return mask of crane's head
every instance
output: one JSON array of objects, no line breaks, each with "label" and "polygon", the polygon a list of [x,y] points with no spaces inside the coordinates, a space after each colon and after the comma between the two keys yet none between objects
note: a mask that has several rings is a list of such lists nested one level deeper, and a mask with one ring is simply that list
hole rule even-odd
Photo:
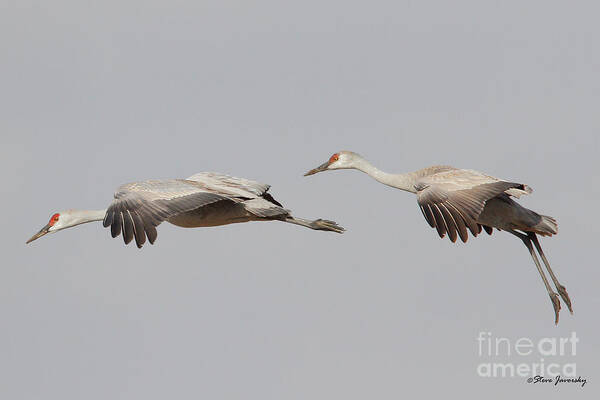
[{"label": "crane's head", "polygon": [[341,151],[334,154],[330,157],[328,161],[313,169],[305,173],[304,176],[308,176],[321,172],[329,170],[342,169],[350,169],[356,167],[356,162],[362,157],[356,153],[349,151]]},{"label": "crane's head", "polygon": [[27,244],[47,234],[48,233],[52,233],[63,229],[73,225],[70,222],[70,215],[68,211],[67,212],[56,213],[51,216],[49,222],[38,232],[29,239],[26,243]]}]

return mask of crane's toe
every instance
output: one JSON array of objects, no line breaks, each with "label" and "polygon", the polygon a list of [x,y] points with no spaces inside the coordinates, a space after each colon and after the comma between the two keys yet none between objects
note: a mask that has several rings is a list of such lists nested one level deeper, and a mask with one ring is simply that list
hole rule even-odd
[{"label": "crane's toe", "polygon": [[571,301],[569,296],[564,286],[559,284],[558,286],[557,284],[557,289],[560,295],[564,302],[567,306],[571,314],[573,314],[573,311]]},{"label": "crane's toe", "polygon": [[559,299],[559,295],[555,293],[549,293],[550,298],[552,302],[555,314],[555,325],[557,325],[559,321],[559,313],[561,308]]},{"label": "crane's toe", "polygon": [[313,229],[317,230],[334,231],[332,232],[342,233],[346,230],[345,229],[337,224],[336,222],[328,220],[318,219],[314,221],[313,220],[312,225]]}]

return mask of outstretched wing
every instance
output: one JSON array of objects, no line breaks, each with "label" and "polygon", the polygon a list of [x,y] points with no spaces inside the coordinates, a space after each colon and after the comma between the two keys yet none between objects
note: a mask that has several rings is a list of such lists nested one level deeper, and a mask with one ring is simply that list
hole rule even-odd
[{"label": "outstretched wing", "polygon": [[197,182],[207,189],[213,191],[234,196],[249,198],[261,197],[267,192],[270,187],[270,185],[251,180],[231,176],[213,172],[199,172],[186,179],[188,180]]},{"label": "outstretched wing", "polygon": [[178,214],[190,211],[215,202],[224,200],[235,201],[229,196],[209,190],[196,182],[177,179],[169,180],[152,180],[121,185],[113,197],[115,198],[108,208],[103,223],[104,227],[111,226],[111,234],[113,238],[122,233],[124,241],[127,245],[135,237],[136,243],[139,249],[144,244],[147,236],[150,243],[154,243],[157,236],[156,227],[162,222]]},{"label": "outstretched wing", "polygon": [[283,207],[281,203],[274,199],[272,195],[268,193],[270,185],[247,179],[235,177],[229,175],[212,172],[200,172],[186,179],[197,182],[208,189],[229,195],[247,199],[262,198],[276,206]]},{"label": "outstretched wing", "polygon": [[470,170],[455,169],[426,176],[419,178],[415,185],[418,203],[425,218],[431,227],[436,228],[439,236],[443,238],[447,232],[451,241],[455,242],[458,234],[464,243],[468,238],[467,227],[475,237],[481,232],[481,226],[476,222],[485,205],[486,201],[503,193],[516,196],[532,192],[530,188],[523,184],[504,181]]}]

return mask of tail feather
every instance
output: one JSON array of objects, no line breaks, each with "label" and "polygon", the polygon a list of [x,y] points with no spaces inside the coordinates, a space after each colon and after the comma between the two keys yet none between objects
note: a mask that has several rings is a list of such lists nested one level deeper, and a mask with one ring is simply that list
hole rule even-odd
[{"label": "tail feather", "polygon": [[552,217],[544,215],[540,215],[541,219],[537,224],[532,227],[532,231],[543,236],[550,236],[558,233],[558,228],[557,221]]},{"label": "tail feather", "polygon": [[520,186],[506,190],[505,193],[511,196],[518,198],[522,195],[527,195],[532,193],[533,192],[532,188],[527,185],[523,184],[520,185]]}]

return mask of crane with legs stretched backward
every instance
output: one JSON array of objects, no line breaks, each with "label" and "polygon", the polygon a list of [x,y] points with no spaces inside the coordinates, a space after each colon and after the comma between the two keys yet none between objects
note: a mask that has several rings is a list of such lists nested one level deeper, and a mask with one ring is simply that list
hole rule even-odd
[{"label": "crane with legs stretched backward", "polygon": [[119,187],[107,210],[68,210],[53,214],[47,224],[25,243],[29,243],[45,235],[88,222],[103,221],[104,227],[110,227],[113,239],[121,234],[126,245],[134,239],[139,249],[147,240],[153,244],[157,237],[156,227],[164,221],[182,227],[206,227],[253,221],[279,221],[299,225],[315,230],[329,231],[342,233],[345,229],[332,221],[320,219],[310,220],[295,217],[267,192],[270,186],[254,181],[211,172],[200,172],[186,179],[151,180],[126,184]]}]

